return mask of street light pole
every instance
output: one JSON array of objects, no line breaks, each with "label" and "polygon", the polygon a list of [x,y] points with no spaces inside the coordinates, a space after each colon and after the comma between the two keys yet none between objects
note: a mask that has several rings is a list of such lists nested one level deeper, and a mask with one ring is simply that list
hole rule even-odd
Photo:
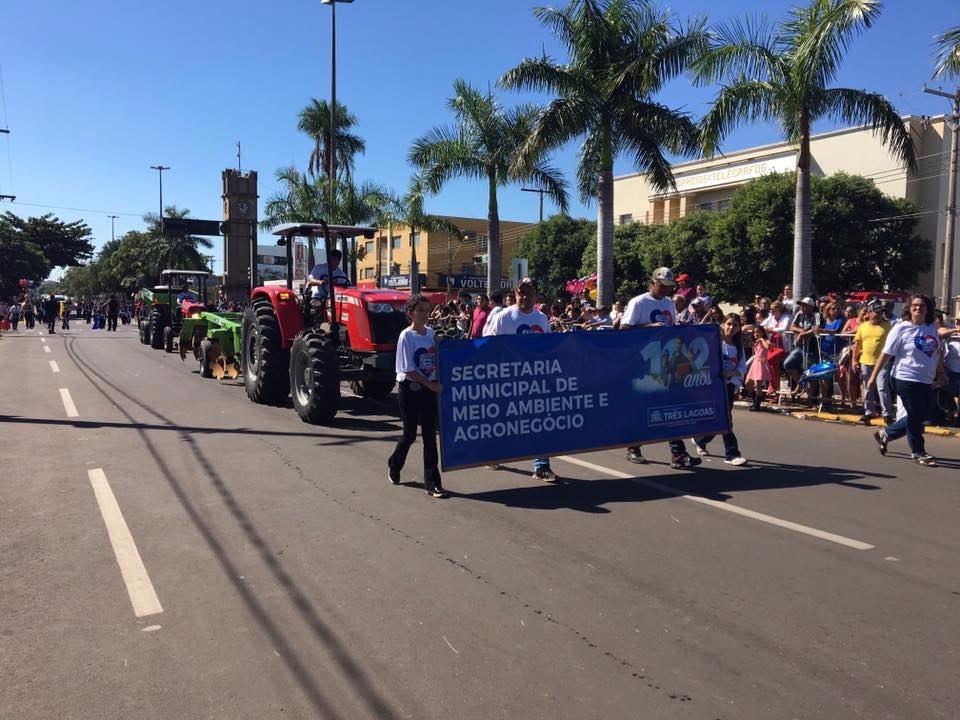
[{"label": "street light pole", "polygon": [[521,188],[521,191],[539,193],[539,223],[542,224],[543,220],[543,202],[544,194],[549,191],[543,189],[525,188]]},{"label": "street light pole", "polygon": [[955,233],[957,210],[957,188],[958,156],[960,156],[960,88],[953,94],[924,87],[923,92],[944,97],[953,101],[953,113],[952,118],[953,124],[948,179],[945,237],[943,257],[943,263],[941,283],[940,306],[945,313],[952,314],[954,309],[950,305],[952,298],[953,247],[955,243]]},{"label": "street light pole", "polygon": [[114,215],[107,215],[111,220],[111,241],[113,242],[115,240],[114,221],[120,216]]},{"label": "street light pole", "polygon": [[164,166],[161,164],[151,166],[151,169],[157,170],[159,175],[160,210],[159,218],[160,228],[160,236],[162,240],[164,236],[163,202],[162,181],[162,174],[164,170],[169,170],[170,166]]},{"label": "street light pole", "polygon": [[328,158],[330,187],[329,191],[330,203],[330,213],[334,211],[336,200],[336,129],[337,125],[336,116],[337,107],[336,92],[336,8],[337,2],[346,3],[351,3],[355,0],[321,0],[321,4],[327,4],[331,6],[331,94],[330,117],[330,140],[329,149],[330,157]]}]

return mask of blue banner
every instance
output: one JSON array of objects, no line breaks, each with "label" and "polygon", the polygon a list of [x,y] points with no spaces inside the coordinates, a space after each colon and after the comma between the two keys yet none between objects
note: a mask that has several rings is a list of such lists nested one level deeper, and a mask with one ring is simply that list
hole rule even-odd
[{"label": "blue banner", "polygon": [[473,340],[442,340],[439,345],[439,378],[443,386],[440,415],[441,468],[447,470],[514,460],[575,453],[725,432],[732,426],[721,369],[719,327],[711,324],[631,330],[497,336]]}]

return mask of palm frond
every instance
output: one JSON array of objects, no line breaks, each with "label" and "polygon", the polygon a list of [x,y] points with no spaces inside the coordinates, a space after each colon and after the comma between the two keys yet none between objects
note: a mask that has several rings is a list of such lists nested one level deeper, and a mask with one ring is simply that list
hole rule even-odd
[{"label": "palm frond", "polygon": [[880,0],[814,0],[809,7],[794,11],[795,25],[791,26],[789,20],[785,25],[791,28],[791,63],[793,67],[793,74],[799,76],[805,85],[823,88],[835,79],[845,54],[854,38],[870,27],[879,16],[881,9]]},{"label": "palm frond", "polygon": [[705,154],[710,157],[717,151],[719,144],[730,131],[743,122],[767,121],[776,119],[780,108],[778,101],[780,94],[778,86],[766,81],[750,80],[743,75],[731,84],[722,86],[708,112],[700,121],[700,129],[701,143]]},{"label": "palm frond", "polygon": [[960,26],[948,30],[934,38],[935,48],[935,69],[932,77],[935,79],[943,77],[960,77]]},{"label": "palm frond", "polygon": [[743,75],[751,79],[762,80],[780,79],[786,76],[783,60],[779,51],[775,25],[765,16],[745,16],[716,26],[713,30],[710,47],[692,63],[691,69],[695,83],[699,85],[715,84],[725,78]]},{"label": "palm frond", "polygon": [[856,125],[869,125],[875,134],[879,135],[884,145],[889,146],[893,154],[912,171],[916,170],[916,151],[911,137],[901,117],[892,104],[881,95],[854,89],[834,88],[825,90],[819,98],[819,111],[826,116]]}]

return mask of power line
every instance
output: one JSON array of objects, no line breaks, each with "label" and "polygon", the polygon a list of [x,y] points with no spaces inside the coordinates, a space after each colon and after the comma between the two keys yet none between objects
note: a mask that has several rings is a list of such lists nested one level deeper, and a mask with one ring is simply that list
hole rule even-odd
[{"label": "power line", "polygon": [[68,207],[34,203],[14,202],[13,205],[20,205],[58,210],[65,210],[79,212],[89,212],[109,216],[112,212],[121,216],[125,216],[142,218],[144,213],[137,213],[118,211]]}]

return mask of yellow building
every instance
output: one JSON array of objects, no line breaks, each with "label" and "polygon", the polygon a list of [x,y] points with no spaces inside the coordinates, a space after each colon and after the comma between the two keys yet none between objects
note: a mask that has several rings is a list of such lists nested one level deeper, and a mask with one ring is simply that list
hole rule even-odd
[{"label": "yellow building", "polygon": [[[841,171],[870,178],[879,189],[892,197],[908,199],[918,207],[918,231],[934,248],[934,270],[920,279],[920,290],[939,297],[942,268],[946,219],[950,132],[944,116],[932,117],[907,116],[903,119],[914,140],[918,162],[917,173],[908,172],[891,154],[869,127],[850,128],[814,135],[811,139],[812,172],[826,177]],[[728,152],[721,157],[678,164],[673,169],[677,189],[657,193],[643,175],[633,174],[616,177],[614,181],[614,221],[622,225],[632,222],[663,223],[695,211],[713,211],[725,209],[738,189],[751,179],[774,172],[796,172],[798,145],[781,143]],[[957,248],[960,227],[958,223],[953,241],[953,267],[951,297],[960,296],[960,253]]]},{"label": "yellow building", "polygon": [[[419,268],[421,289],[429,291],[445,291],[449,288],[455,293],[461,289],[476,292],[486,289],[488,239],[486,219],[439,216],[459,228],[459,234],[421,231],[412,233],[408,227],[397,225],[381,228],[374,239],[364,241],[364,258],[357,262],[357,282],[359,286],[410,289],[410,265],[414,248]],[[501,246],[501,289],[512,289],[511,263],[519,238],[536,225],[500,220]]]}]

